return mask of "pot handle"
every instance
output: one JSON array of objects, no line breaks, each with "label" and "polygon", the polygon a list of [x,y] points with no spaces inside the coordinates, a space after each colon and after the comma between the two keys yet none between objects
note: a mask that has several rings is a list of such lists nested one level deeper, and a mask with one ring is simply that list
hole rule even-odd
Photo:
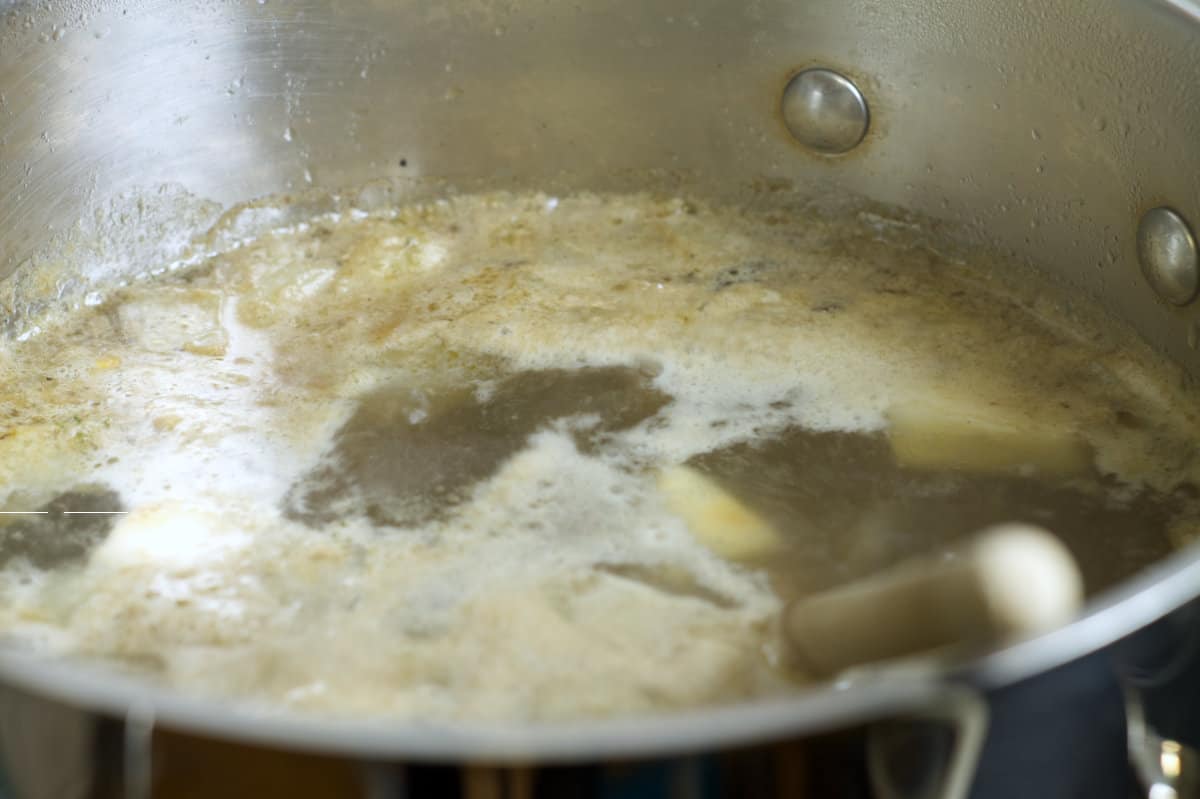
[{"label": "pot handle", "polygon": [[153,799],[153,743],[155,723],[155,715],[153,707],[149,705],[142,706],[136,705],[128,709],[125,717],[122,735],[123,782],[122,799]]},{"label": "pot handle", "polygon": [[930,705],[917,711],[907,718],[878,722],[868,727],[866,745],[867,772],[873,794],[878,799],[966,799],[971,788],[977,764],[986,736],[989,714],[987,701],[980,693],[964,685],[954,685]]},{"label": "pot handle", "polygon": [[1135,772],[1149,799],[1200,799],[1200,753],[1191,747],[1161,735],[1148,723],[1142,701],[1136,690],[1126,688],[1125,699],[1129,757]]}]

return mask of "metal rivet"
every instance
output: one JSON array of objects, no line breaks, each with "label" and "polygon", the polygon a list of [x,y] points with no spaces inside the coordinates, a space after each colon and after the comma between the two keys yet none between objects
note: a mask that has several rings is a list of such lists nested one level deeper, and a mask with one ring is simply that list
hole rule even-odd
[{"label": "metal rivet", "polygon": [[867,103],[859,89],[845,76],[826,68],[812,68],[800,72],[791,79],[784,91],[781,108],[784,121],[791,135],[805,146],[822,154],[835,155],[850,151],[862,141],[868,129],[869,115]]},{"label": "metal rivet", "polygon": [[1147,281],[1161,298],[1175,305],[1185,305],[1195,297],[1200,284],[1200,260],[1195,239],[1186,221],[1175,211],[1165,206],[1148,210],[1140,221],[1137,232],[1137,249],[1142,271]]}]

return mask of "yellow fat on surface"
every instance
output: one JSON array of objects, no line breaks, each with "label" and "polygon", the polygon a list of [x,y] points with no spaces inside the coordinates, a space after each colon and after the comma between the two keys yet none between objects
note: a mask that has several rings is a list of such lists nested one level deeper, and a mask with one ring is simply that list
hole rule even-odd
[{"label": "yellow fat on surface", "polygon": [[782,539],[771,525],[732,496],[714,481],[696,470],[686,466],[675,466],[659,473],[657,484],[669,510],[683,520],[696,540],[719,556],[736,561],[757,559],[773,554],[783,546]]},{"label": "yellow fat on surface", "polygon": [[986,399],[939,395],[897,402],[887,410],[889,442],[897,462],[906,467],[948,469],[994,474],[1034,472],[1047,475],[1066,476],[1085,473],[1092,467],[1091,448],[1074,430],[1033,418],[1021,411],[992,405]]}]

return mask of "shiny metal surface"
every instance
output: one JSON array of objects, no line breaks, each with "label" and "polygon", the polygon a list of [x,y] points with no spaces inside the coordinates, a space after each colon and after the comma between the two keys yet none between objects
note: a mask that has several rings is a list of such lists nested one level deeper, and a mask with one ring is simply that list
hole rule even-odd
[{"label": "shiny metal surface", "polygon": [[[1186,347],[1188,317],[1163,313],[1139,270],[1131,221],[1167,199],[1186,218],[1200,218],[1193,143],[1200,118],[1191,79],[1200,69],[1187,6],[1129,0],[955,3],[950,0],[901,0],[897,3],[757,0],[732,6],[712,0],[616,0],[601,7],[519,2],[403,3],[229,0],[216,10],[199,0],[72,1],[48,7],[18,3],[0,29],[0,275],[29,259],[51,261],[57,245],[97,251],[90,274],[118,271],[125,254],[172,257],[188,234],[234,202],[278,192],[433,176],[459,181],[485,176],[494,184],[614,187],[635,183],[634,173],[655,170],[715,195],[732,194],[754,180],[789,181],[800,192],[822,198],[831,189],[910,209],[943,222],[966,238],[1046,267],[1086,296],[1097,297],[1165,351],[1195,367],[1199,356]],[[838,66],[871,98],[872,133],[851,157],[803,158],[779,117],[779,100],[788,76],[815,64]],[[119,220],[138,219],[156,232],[139,240],[120,231]]]},{"label": "shiny metal surface", "polygon": [[97,722],[90,714],[77,708],[45,702],[36,697],[8,688],[0,688],[0,777],[0,795],[11,795],[25,799],[82,799],[91,795],[94,786],[95,755],[92,744]]},{"label": "shiny metal surface", "polygon": [[[1083,297],[1095,299],[1196,377],[1200,354],[1186,343],[1198,309],[1165,307],[1142,276],[1132,220],[1167,201],[1185,218],[1200,219],[1200,100],[1197,8],[1188,2],[1071,1],[835,0],[616,0],[603,4],[508,2],[173,0],[67,0],[54,4],[0,3],[0,248],[1,304],[9,331],[25,304],[77,299],[90,282],[121,274],[137,263],[169,261],[233,204],[273,193],[374,185],[357,196],[415,191],[432,177],[459,186],[625,189],[656,183],[739,202],[756,186],[779,186],[826,203],[853,197],[910,209],[963,242],[1036,264]],[[644,719],[508,728],[462,725],[421,726],[269,716],[248,707],[182,696],[82,667],[0,650],[0,678],[27,690],[123,718],[131,706],[150,707],[156,720],[229,738],[384,759],[398,757],[544,762],[690,751],[815,732],[934,705],[963,683],[987,688],[1020,680],[1106,645],[1200,594],[1200,552],[1194,547],[1098,599],[1076,624],[946,671],[937,662],[866,671],[786,700]],[[797,148],[780,111],[787,76],[817,64],[838,65],[871,100],[871,127],[863,144],[841,158],[813,158]],[[56,273],[64,259],[83,266]]]},{"label": "shiny metal surface", "polygon": [[869,123],[869,112],[867,102],[858,88],[850,79],[832,70],[821,68],[809,68],[795,75],[786,85],[781,104],[781,112],[786,126],[793,137],[804,146],[818,153],[829,155],[840,155],[854,149],[866,135]]},{"label": "shiny metal surface", "polygon": [[468,761],[498,763],[570,763],[575,761],[673,755],[814,733],[939,706],[947,693],[958,693],[959,686],[943,682],[939,671],[926,664],[883,673],[867,673],[790,698],[652,716],[555,723],[509,725],[461,722],[390,723],[385,720],[328,719],[309,715],[272,714],[247,704],[185,695],[100,670],[5,651],[0,654],[0,672],[5,680],[65,705],[92,709],[108,716],[124,718],[130,708],[153,709],[156,723],[228,740],[285,747],[297,751],[325,752],[376,760],[407,758],[423,761]]},{"label": "shiny metal surface", "polygon": [[1137,232],[1137,250],[1143,273],[1151,286],[1163,300],[1176,305],[1186,305],[1194,298],[1200,285],[1200,256],[1195,239],[1186,221],[1171,208],[1159,207],[1148,210],[1141,218]]},{"label": "shiny metal surface", "polygon": [[131,705],[126,712],[122,734],[122,745],[123,799],[150,799],[153,795],[153,739],[155,722],[153,706],[146,703],[137,703]]},{"label": "shiny metal surface", "polygon": [[1130,760],[1149,799],[1195,799],[1200,796],[1200,752],[1178,741],[1160,736],[1146,724],[1141,703],[1135,695],[1131,695],[1127,702],[1127,715],[1129,719],[1129,745]]},{"label": "shiny metal surface", "polygon": [[947,695],[940,704],[925,709],[921,718],[883,722],[867,729],[866,758],[873,796],[877,799],[966,799],[970,793],[977,763],[987,733],[988,709],[986,701],[975,692],[964,689],[957,693]]}]

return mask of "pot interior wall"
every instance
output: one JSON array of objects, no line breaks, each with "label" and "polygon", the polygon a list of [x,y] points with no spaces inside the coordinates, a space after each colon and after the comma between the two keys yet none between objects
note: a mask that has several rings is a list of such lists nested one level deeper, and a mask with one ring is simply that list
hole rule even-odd
[{"label": "pot interior wall", "polygon": [[[1164,203],[1200,223],[1199,110],[1192,81],[1200,69],[1195,20],[1179,8],[1114,0],[1082,5],[1064,0],[1014,2],[762,0],[731,4],[717,0],[614,0],[600,4],[476,0],[457,4],[378,0],[182,2],[138,1],[0,5],[0,274],[29,272],[48,256],[102,240],[109,263],[132,256],[171,257],[186,234],[208,223],[222,206],[274,193],[431,176],[499,185],[626,187],[651,170],[716,196],[751,185],[786,185],[815,197],[861,196],[944,221],[956,234],[1041,265],[1135,324],[1147,339],[1193,369],[1198,312],[1161,303],[1141,277],[1133,244],[1140,211]],[[780,92],[790,74],[811,63],[839,68],[858,82],[871,105],[872,128],[860,148],[838,159],[811,155],[790,139],[778,115]]]}]

